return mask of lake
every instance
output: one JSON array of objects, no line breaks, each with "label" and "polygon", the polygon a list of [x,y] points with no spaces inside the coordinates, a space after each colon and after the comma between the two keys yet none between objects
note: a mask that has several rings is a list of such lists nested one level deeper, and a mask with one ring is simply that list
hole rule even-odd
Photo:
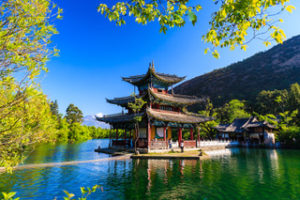
[{"label": "lake", "polygon": [[[18,170],[11,174],[0,174],[0,191],[17,191],[17,196],[23,199],[62,199],[64,189],[79,196],[81,186],[91,186],[98,184],[103,187],[103,191],[99,190],[88,199],[202,199],[210,200],[225,199],[273,199],[300,199],[300,150],[241,149],[234,148],[224,151],[224,155],[213,155],[210,160],[197,161],[187,160],[112,160],[68,166],[40,168]],[[101,139],[75,144],[44,145],[37,148],[23,164],[67,161],[76,160],[89,160],[109,157],[108,155],[94,152],[94,148],[107,146],[109,140]]]}]

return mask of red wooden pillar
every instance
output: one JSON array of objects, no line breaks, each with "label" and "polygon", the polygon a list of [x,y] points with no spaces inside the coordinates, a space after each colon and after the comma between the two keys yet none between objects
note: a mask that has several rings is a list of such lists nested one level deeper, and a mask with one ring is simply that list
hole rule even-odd
[{"label": "red wooden pillar", "polygon": [[193,128],[191,128],[190,131],[190,139],[193,140],[194,140],[193,132]]},{"label": "red wooden pillar", "polygon": [[150,120],[148,120],[148,150],[150,150],[151,144],[151,129]]},{"label": "red wooden pillar", "polygon": [[178,133],[178,144],[179,142],[178,146],[180,147],[180,146],[182,139],[182,129],[180,126]]},{"label": "red wooden pillar", "polygon": [[164,127],[164,140],[166,144],[166,149],[168,146],[166,137],[166,133],[167,127]]}]

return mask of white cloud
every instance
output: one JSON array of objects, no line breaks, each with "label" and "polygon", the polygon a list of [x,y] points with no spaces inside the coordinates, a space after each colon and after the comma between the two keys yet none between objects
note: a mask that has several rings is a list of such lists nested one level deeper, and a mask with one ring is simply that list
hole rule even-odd
[{"label": "white cloud", "polygon": [[103,113],[99,113],[95,115],[98,117],[103,117]]}]

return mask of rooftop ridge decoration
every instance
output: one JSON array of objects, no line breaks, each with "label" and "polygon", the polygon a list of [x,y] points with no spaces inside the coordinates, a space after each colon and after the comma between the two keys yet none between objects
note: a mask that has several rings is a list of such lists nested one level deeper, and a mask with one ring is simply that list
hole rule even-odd
[{"label": "rooftop ridge decoration", "polygon": [[122,77],[122,80],[134,85],[140,85],[144,83],[147,79],[152,78],[154,77],[160,81],[169,84],[167,85],[172,85],[178,83],[186,78],[185,76],[183,77],[179,77],[175,75],[166,74],[162,73],[159,73],[155,71],[154,65],[152,62],[152,67],[150,63],[150,65],[146,74],[140,75],[131,76],[127,77]]}]

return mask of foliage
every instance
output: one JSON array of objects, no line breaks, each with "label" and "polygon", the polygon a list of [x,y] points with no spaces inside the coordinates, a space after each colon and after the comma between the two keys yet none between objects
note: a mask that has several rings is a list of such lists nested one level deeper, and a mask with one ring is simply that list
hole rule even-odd
[{"label": "foliage", "polygon": [[76,106],[74,104],[70,104],[67,108],[66,111],[66,115],[65,117],[68,123],[70,124],[77,123],[81,123],[83,121],[82,117],[83,119],[83,114],[81,110]]},{"label": "foliage", "polygon": [[200,136],[201,138],[210,139],[214,139],[216,137],[217,131],[214,127],[216,127],[218,124],[219,123],[214,120],[210,121],[203,123],[200,124]]},{"label": "foliage", "polygon": [[300,106],[300,87],[298,83],[295,83],[290,86],[289,95],[289,97],[288,102],[289,100],[289,106],[290,110],[298,109]]},{"label": "foliage", "polygon": [[85,141],[91,139],[90,132],[87,126],[82,126],[81,124],[77,123],[71,123],[69,129],[69,133],[68,138],[70,142],[81,141]]},{"label": "foliage", "polygon": [[56,142],[68,142],[69,138],[70,131],[69,129],[69,125],[64,117],[63,119],[59,121],[59,123],[57,127],[56,140]]},{"label": "foliage", "polygon": [[56,122],[52,118],[49,104],[45,95],[40,91],[39,87],[34,80],[43,70],[47,71],[45,64],[49,57],[57,53],[56,49],[48,45],[51,43],[51,36],[57,32],[50,20],[56,16],[60,18],[61,9],[57,8],[54,4],[47,0],[30,0],[26,1],[16,0],[5,0],[0,2],[0,100],[0,166],[9,167],[16,165],[20,162],[25,152],[30,150],[34,144],[49,141],[54,139]]},{"label": "foliage", "polygon": [[50,106],[51,112],[53,116],[55,116],[58,121],[58,123],[61,119],[61,115],[59,113],[57,100],[53,101],[51,101]]},{"label": "foliage", "polygon": [[[230,47],[231,50],[237,47],[246,50],[248,42],[255,38],[260,38],[266,46],[270,45],[271,38],[274,39],[277,43],[281,43],[287,38],[282,30],[275,24],[283,21],[274,17],[284,11],[292,12],[295,7],[287,4],[290,0],[231,0],[221,1],[218,0],[214,2],[218,6],[218,10],[214,12],[210,21],[210,28],[207,33],[203,37],[204,41],[211,44],[212,48],[206,48],[205,53],[211,50],[213,56],[218,58],[219,54],[215,48],[218,47]],[[187,17],[194,26],[198,20],[197,13],[203,8],[198,3],[190,0],[181,0],[177,1],[173,0],[135,0],[133,1],[120,1],[109,7],[106,3],[99,4],[98,11],[111,21],[115,21],[117,25],[121,26],[126,23],[125,20],[126,16],[133,16],[136,22],[144,25],[152,21],[158,20],[160,27],[160,32],[166,33],[168,28],[184,26]],[[262,38],[267,32],[271,33],[267,37]],[[246,41],[248,33],[253,35]]]},{"label": "foliage", "polygon": [[[54,141],[56,130],[56,121],[53,120],[49,105],[46,96],[36,88],[32,86],[20,91],[14,80],[13,78],[8,78],[0,80],[0,110],[1,108],[0,117],[0,166],[8,167],[16,165],[22,158],[25,150],[29,151],[34,144],[43,142]],[[19,95],[23,97],[15,103],[14,100],[19,98]],[[17,93],[16,90],[19,90]]]},{"label": "foliage", "polygon": [[217,132],[215,128],[219,123],[216,121],[217,115],[216,109],[214,109],[214,107],[210,99],[207,99],[205,107],[205,109],[197,112],[200,114],[206,117],[211,117],[215,118],[214,120],[205,122],[204,123],[200,123],[200,137],[203,138],[207,139],[211,139],[215,138]]},{"label": "foliage", "polygon": [[57,49],[49,47],[51,36],[58,33],[50,21],[54,16],[60,17],[62,10],[48,0],[30,0],[26,1],[16,0],[5,0],[0,3],[0,61],[0,77],[6,77],[16,72],[25,71],[24,76],[26,78],[34,79],[39,74],[42,69],[46,71],[45,63],[49,57],[57,52]]},{"label": "foliage", "polygon": [[133,94],[134,98],[135,98],[134,102],[129,102],[128,105],[129,109],[131,109],[136,116],[134,117],[135,123],[135,138],[136,138],[134,143],[135,148],[135,152],[137,152],[137,142],[139,138],[139,122],[143,121],[142,120],[142,116],[136,115],[137,114],[140,112],[146,103],[142,98],[137,98],[135,94]]},{"label": "foliage", "polygon": [[[99,185],[94,185],[92,188],[88,187],[80,187],[81,193],[81,197],[78,197],[77,200],[87,200],[88,196],[89,196],[93,193],[95,193],[97,189],[101,188],[101,190],[103,190],[101,186]],[[14,197],[16,194],[16,192],[12,192],[6,193],[7,192],[2,192],[3,198],[2,200],[17,200],[21,199],[19,197],[15,198]],[[69,191],[64,190],[65,195],[64,200],[69,200],[73,199],[75,200],[75,194],[71,193],[67,192]]]},{"label": "foliage", "polygon": [[234,99],[229,102],[229,103],[224,104],[224,106],[216,109],[216,116],[220,121],[222,123],[229,123],[233,122],[234,119],[239,118],[243,118],[250,117],[250,114],[245,111],[245,106],[244,102],[236,99]]},{"label": "foliage", "polygon": [[200,124],[201,128],[201,134],[200,132],[202,138],[214,138],[216,133],[215,127],[216,127],[218,123],[231,123],[234,119],[239,118],[243,118],[252,116],[256,116],[261,121],[266,121],[276,126],[275,134],[276,140],[281,142],[287,147],[293,147],[300,148],[300,115],[298,109],[296,109],[300,106],[297,106],[300,101],[299,88],[300,88],[298,83],[296,83],[291,85],[289,90],[280,90],[266,91],[264,90],[259,93],[257,97],[257,104],[251,114],[246,111],[244,101],[240,101],[235,99],[230,101],[229,103],[225,103],[224,106],[215,109],[210,101],[207,102],[205,110],[201,110],[199,113],[206,116],[213,116],[216,120]]},{"label": "foliage", "polygon": [[16,194],[16,192],[12,192],[6,193],[7,192],[2,192],[3,198],[2,200],[18,200],[21,198],[14,198],[14,197]]},{"label": "foliage", "polygon": [[[101,187],[99,185],[95,185],[91,188],[87,187],[83,187],[79,188],[81,189],[81,197],[77,198],[79,200],[86,200],[88,196],[95,192],[96,192],[97,189]],[[74,199],[75,195],[72,193],[67,192],[69,191],[64,190],[64,192],[66,195],[66,197],[64,197],[64,200],[69,200]],[[102,190],[102,187],[101,188]]]},{"label": "foliage", "polygon": [[[133,94],[134,98],[135,98],[134,102],[130,102],[129,101],[128,106],[133,112],[134,113],[136,114],[139,113],[146,103],[146,101],[145,101],[141,98],[137,98],[135,94]],[[135,119],[136,122],[140,122],[142,119],[142,117],[138,116],[136,116]]]},{"label": "foliage", "polygon": [[287,110],[288,100],[288,91],[286,90],[276,90],[270,91],[262,90],[258,95],[256,99],[256,110],[263,114],[268,114],[266,113],[275,114]]}]

